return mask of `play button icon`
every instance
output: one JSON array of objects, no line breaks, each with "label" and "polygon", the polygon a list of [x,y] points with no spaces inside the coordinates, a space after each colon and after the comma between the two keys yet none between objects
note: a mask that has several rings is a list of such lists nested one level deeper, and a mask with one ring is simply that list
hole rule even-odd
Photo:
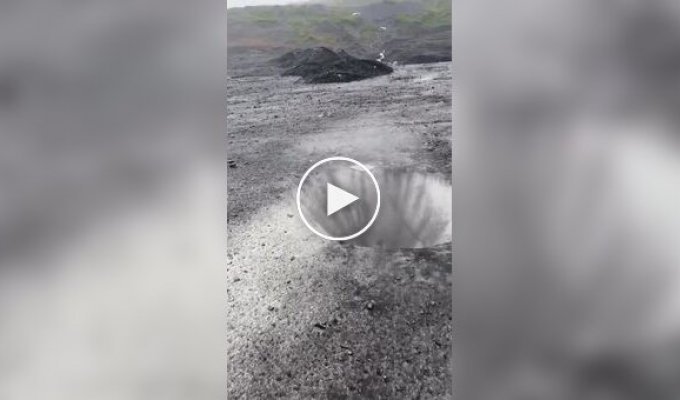
[{"label": "play button icon", "polygon": [[327,183],[327,216],[331,215],[343,208],[353,203],[360,198],[344,190],[339,188],[333,184]]},{"label": "play button icon", "polygon": [[370,169],[357,161],[346,157],[331,157],[317,162],[305,172],[299,183],[296,199],[297,207],[302,221],[312,232],[325,239],[330,240],[346,241],[357,237],[367,231],[375,221],[378,215],[380,207],[380,192],[377,181]]}]

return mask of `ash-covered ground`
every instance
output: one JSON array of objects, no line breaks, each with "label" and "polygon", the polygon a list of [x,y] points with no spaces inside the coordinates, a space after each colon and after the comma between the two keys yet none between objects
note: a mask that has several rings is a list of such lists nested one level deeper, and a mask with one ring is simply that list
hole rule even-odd
[{"label": "ash-covered ground", "polygon": [[451,63],[397,66],[391,75],[349,83],[309,85],[296,82],[297,78],[272,76],[232,78],[228,80],[228,229],[227,302],[228,394],[230,399],[448,399],[452,397],[451,364],[452,312],[451,256],[450,243],[422,249],[378,249],[326,241],[314,235],[301,222],[295,206],[295,190],[303,173],[316,161],[330,156],[345,155],[376,168],[395,168],[432,174],[451,181]]}]

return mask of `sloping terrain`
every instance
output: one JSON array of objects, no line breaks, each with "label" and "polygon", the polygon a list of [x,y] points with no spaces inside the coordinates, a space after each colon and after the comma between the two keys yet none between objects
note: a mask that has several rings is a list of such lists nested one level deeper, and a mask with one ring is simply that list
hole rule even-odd
[{"label": "sloping terrain", "polygon": [[[265,62],[297,48],[326,47],[336,50],[342,49],[358,57],[405,64],[426,61],[451,61],[451,2],[446,0],[423,0],[419,1],[399,1],[369,2],[363,5],[333,4],[314,4],[229,8],[227,14],[228,40],[228,68],[230,76],[259,76],[276,72]],[[409,46],[400,46],[406,40]]]}]

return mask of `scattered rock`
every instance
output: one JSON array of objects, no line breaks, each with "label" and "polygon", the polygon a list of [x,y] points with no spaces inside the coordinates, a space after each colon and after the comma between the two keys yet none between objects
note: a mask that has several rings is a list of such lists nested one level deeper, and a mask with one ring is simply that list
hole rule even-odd
[{"label": "scattered rock", "polygon": [[370,311],[374,309],[375,304],[372,300],[368,302],[365,307],[366,307],[366,309]]},{"label": "scattered rock", "polygon": [[231,168],[237,168],[237,165],[235,160],[228,160],[227,163],[228,167]]}]

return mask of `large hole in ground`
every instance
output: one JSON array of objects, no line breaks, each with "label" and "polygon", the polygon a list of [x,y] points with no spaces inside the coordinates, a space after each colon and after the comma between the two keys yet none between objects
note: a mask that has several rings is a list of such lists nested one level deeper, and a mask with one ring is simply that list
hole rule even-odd
[{"label": "large hole in ground", "polygon": [[[359,246],[395,249],[400,248],[423,248],[451,242],[452,208],[452,189],[450,183],[439,175],[401,169],[374,169],[373,172],[379,184],[381,192],[381,207],[377,218],[369,230],[348,242]],[[310,187],[302,197],[307,199],[301,203],[305,213],[315,228],[332,236],[345,236],[361,229],[370,219],[374,210],[376,196],[374,188],[366,174],[359,170],[347,167],[326,169],[310,179]],[[363,200],[330,216],[326,216],[326,197],[325,188],[326,182],[330,182],[351,192]]]}]

